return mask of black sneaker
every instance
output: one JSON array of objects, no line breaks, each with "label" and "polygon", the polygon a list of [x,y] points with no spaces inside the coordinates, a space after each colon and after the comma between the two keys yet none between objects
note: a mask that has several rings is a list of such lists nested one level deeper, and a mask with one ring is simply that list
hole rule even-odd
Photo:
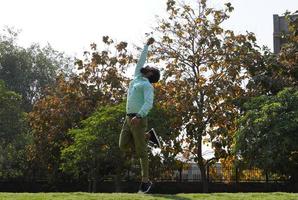
[{"label": "black sneaker", "polygon": [[150,181],[146,182],[148,183],[141,182],[141,184],[140,184],[138,193],[148,193],[150,191],[152,184],[152,182]]},{"label": "black sneaker", "polygon": [[153,143],[154,144],[155,144],[160,148],[161,148],[161,144],[159,139],[153,127],[152,129],[147,132],[148,134],[149,132],[150,136],[149,141]]}]

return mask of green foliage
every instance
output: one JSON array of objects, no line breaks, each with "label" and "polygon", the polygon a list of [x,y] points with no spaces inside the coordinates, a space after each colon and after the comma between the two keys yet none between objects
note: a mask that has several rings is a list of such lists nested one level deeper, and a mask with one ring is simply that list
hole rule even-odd
[{"label": "green foliage", "polygon": [[24,112],[21,108],[21,96],[12,91],[10,91],[4,86],[4,82],[0,79],[0,178],[4,179],[7,178],[12,178],[21,177],[25,174],[27,169],[26,150],[26,145],[30,142],[30,138],[27,134],[27,126]]},{"label": "green foliage", "polygon": [[286,88],[274,96],[262,96],[253,98],[244,105],[245,109],[245,114],[239,119],[239,128],[236,134],[235,141],[236,142],[235,149],[236,154],[240,156],[241,160],[251,166],[259,167],[261,169],[268,170],[272,172],[277,172],[282,174],[295,176],[298,165],[298,147],[297,143],[298,139],[298,90],[291,88]]},{"label": "green foliage", "polygon": [[69,75],[70,72],[68,66],[71,60],[63,54],[55,50],[49,45],[41,47],[37,44],[33,44],[27,49],[21,47],[16,44],[18,33],[11,29],[8,29],[0,35],[0,79],[4,80],[6,85],[9,89],[22,95],[22,107],[27,111],[31,111],[33,103],[43,95],[45,86],[53,84],[59,71]]},{"label": "green foliage", "polygon": [[0,144],[0,178],[5,180],[6,179],[10,180],[14,178],[25,178],[31,179],[26,175],[30,174],[31,170],[29,167],[29,164],[27,158],[27,145],[32,141],[29,135],[28,135],[24,133],[22,134],[17,134],[13,140],[9,142],[5,142],[1,141]]},{"label": "green foliage", "polygon": [[265,48],[260,62],[248,69],[249,80],[247,86],[248,92],[245,94],[254,98],[247,98],[246,103],[242,104],[243,115],[239,121],[239,125],[235,140],[235,151],[244,163],[250,166],[255,166],[270,172],[276,173],[289,176],[294,180],[298,178],[296,170],[298,166],[298,146],[293,142],[298,139],[297,132],[298,128],[297,123],[297,98],[298,62],[297,58],[298,42],[297,30],[298,26],[298,18],[292,17],[295,13],[286,12],[285,17],[288,21],[289,29],[289,33],[282,35],[283,45],[279,54],[272,54],[269,49]]},{"label": "green foliage", "polygon": [[289,28],[289,33],[281,36],[283,41],[283,45],[281,50],[279,54],[274,54],[267,48],[265,48],[260,62],[253,66],[248,69],[248,73],[250,77],[247,87],[252,94],[252,95],[271,94],[276,94],[284,88],[287,87],[298,87],[298,59],[297,55],[298,47],[298,36],[297,32],[298,28],[298,17],[292,17],[296,14],[288,12],[284,15],[288,22]]},{"label": "green foliage", "polygon": [[119,136],[125,115],[125,108],[123,103],[118,105],[108,107],[108,106],[100,108],[89,117],[82,121],[82,128],[72,129],[68,133],[74,142],[62,150],[62,158],[64,161],[62,168],[65,172],[74,174],[77,176],[88,176],[88,178],[93,178],[97,179],[105,175],[112,174],[116,174],[123,165],[124,161],[121,155],[118,144]]},{"label": "green foliage", "polygon": [[5,141],[9,141],[13,139],[16,135],[22,133],[24,124],[24,113],[22,112],[21,105],[21,96],[12,91],[9,91],[5,86],[4,81],[0,80],[0,140]]},{"label": "green foliage", "polygon": [[[81,122],[81,128],[71,129],[68,134],[74,142],[62,150],[62,155],[63,163],[61,168],[64,172],[74,174],[78,177],[85,177],[99,179],[105,175],[125,173],[126,170],[134,171],[135,169],[130,166],[133,164],[130,159],[124,160],[122,153],[118,146],[119,136],[125,115],[125,104],[123,103],[118,105],[101,107],[89,117]],[[148,123],[151,129],[153,126],[163,140],[163,148],[160,153],[153,155],[151,151],[149,156],[150,162],[150,173],[152,178],[157,177],[165,177],[165,170],[174,170],[173,165],[175,161],[175,157],[179,151],[174,152],[168,150],[174,148],[173,139],[171,133],[171,122],[169,117],[169,113],[159,107],[155,107],[150,113]]]}]

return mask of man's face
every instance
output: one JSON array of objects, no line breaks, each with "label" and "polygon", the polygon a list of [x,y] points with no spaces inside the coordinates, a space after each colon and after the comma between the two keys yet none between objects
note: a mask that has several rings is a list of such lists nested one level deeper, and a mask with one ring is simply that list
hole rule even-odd
[{"label": "man's face", "polygon": [[143,76],[147,77],[147,78],[153,75],[153,71],[152,73],[151,68],[150,66],[146,66],[145,69],[144,67],[142,71],[144,72],[142,72]]}]

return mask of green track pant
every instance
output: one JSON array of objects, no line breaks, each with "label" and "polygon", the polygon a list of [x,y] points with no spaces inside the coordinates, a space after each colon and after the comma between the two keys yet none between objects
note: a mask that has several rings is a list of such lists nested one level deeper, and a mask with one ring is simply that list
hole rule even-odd
[{"label": "green track pant", "polygon": [[145,132],[147,128],[147,118],[142,118],[140,123],[137,125],[132,125],[131,122],[131,117],[127,116],[124,123],[120,134],[119,141],[119,146],[122,152],[131,152],[135,151],[136,155],[140,160],[141,168],[141,172],[142,178],[149,178],[149,170],[147,146],[147,141],[145,138]]}]

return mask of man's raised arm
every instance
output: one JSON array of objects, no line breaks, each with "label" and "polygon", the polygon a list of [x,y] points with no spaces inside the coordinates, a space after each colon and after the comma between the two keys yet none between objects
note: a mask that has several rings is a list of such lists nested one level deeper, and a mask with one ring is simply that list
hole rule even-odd
[{"label": "man's raised arm", "polygon": [[154,38],[149,38],[145,46],[144,47],[144,48],[138,61],[135,69],[134,77],[141,75],[140,69],[141,71],[141,69],[144,65],[145,64],[148,52],[148,49],[149,45],[153,44],[154,40]]}]

